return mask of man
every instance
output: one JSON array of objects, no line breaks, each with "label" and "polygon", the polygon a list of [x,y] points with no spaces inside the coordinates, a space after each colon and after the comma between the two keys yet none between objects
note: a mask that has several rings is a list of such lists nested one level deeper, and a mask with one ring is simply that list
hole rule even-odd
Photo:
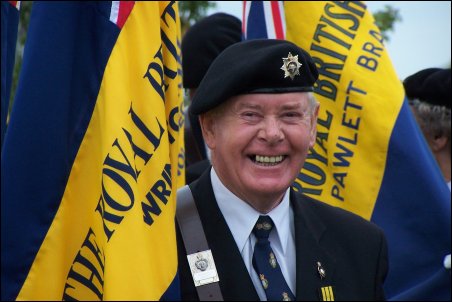
[{"label": "man", "polygon": [[411,108],[437,162],[449,189],[451,189],[451,69],[429,68],[420,71],[406,78],[404,82],[404,86],[407,96],[411,101]]},{"label": "man", "polygon": [[[291,42],[279,40],[253,40],[235,44],[222,52],[212,64],[201,83],[190,107],[191,114],[199,115],[203,136],[211,152],[212,167],[190,186],[219,278],[219,284],[224,300],[384,300],[383,284],[387,271],[387,250],[385,237],[381,230],[369,222],[353,214],[317,201],[293,191],[290,187],[304,163],[310,147],[314,145],[316,138],[316,124],[319,105],[313,96],[313,86],[318,77],[318,72],[309,54]],[[178,232],[179,266],[182,300],[197,300],[204,284],[195,289],[191,271],[198,280],[203,267],[197,264],[204,259],[200,256],[194,264],[188,261],[184,243]]]},{"label": "man", "polygon": [[[213,60],[226,48],[231,45],[241,41],[242,37],[241,28],[241,21],[237,18],[231,15],[223,13],[217,13],[204,18],[189,28],[184,37],[181,44],[183,79],[183,87],[188,90],[189,99],[192,99],[201,81]],[[185,132],[186,178],[186,182],[189,183],[196,179],[210,166],[208,150],[203,140],[200,126],[197,117],[187,113],[186,115]]]}]

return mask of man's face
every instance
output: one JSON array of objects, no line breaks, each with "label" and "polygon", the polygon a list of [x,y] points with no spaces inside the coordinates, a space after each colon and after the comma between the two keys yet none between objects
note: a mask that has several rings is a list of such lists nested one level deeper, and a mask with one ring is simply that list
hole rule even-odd
[{"label": "man's face", "polygon": [[255,201],[265,197],[281,198],[287,188],[291,186],[303,165],[309,149],[315,142],[318,107],[312,109],[308,99],[308,94],[303,92],[278,94],[250,94],[233,97],[214,113],[209,113],[201,117],[204,138],[207,144],[212,151],[212,163],[219,177],[226,187],[243,200],[248,201]]}]

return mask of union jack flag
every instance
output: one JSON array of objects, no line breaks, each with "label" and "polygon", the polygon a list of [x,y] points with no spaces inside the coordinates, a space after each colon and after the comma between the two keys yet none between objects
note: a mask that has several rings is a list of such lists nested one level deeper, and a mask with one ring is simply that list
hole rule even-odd
[{"label": "union jack flag", "polygon": [[267,38],[272,39],[279,39],[284,40],[286,29],[284,15],[284,10],[283,1],[244,1],[243,6],[243,18],[242,29],[244,40],[259,39],[263,39]]}]

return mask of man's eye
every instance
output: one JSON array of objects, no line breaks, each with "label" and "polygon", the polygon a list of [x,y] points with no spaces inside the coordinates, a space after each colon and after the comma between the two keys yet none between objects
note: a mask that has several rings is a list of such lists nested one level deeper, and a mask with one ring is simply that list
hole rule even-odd
[{"label": "man's eye", "polygon": [[242,119],[248,122],[250,122],[254,123],[259,121],[261,117],[262,116],[258,113],[253,111],[245,111],[247,112],[242,112],[240,115]]},{"label": "man's eye", "polygon": [[246,118],[253,118],[258,117],[258,114],[254,112],[246,112],[242,113],[242,116]]},{"label": "man's eye", "polygon": [[302,116],[302,114],[298,112],[287,112],[282,116],[290,118],[301,118]]}]

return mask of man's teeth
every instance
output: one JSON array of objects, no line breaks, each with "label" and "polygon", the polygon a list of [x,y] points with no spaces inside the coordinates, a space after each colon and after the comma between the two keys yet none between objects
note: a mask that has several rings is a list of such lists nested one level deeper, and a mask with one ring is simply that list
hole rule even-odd
[{"label": "man's teeth", "polygon": [[276,164],[282,161],[284,157],[285,156],[264,156],[256,155],[255,157],[255,161],[259,163],[272,164]]}]

